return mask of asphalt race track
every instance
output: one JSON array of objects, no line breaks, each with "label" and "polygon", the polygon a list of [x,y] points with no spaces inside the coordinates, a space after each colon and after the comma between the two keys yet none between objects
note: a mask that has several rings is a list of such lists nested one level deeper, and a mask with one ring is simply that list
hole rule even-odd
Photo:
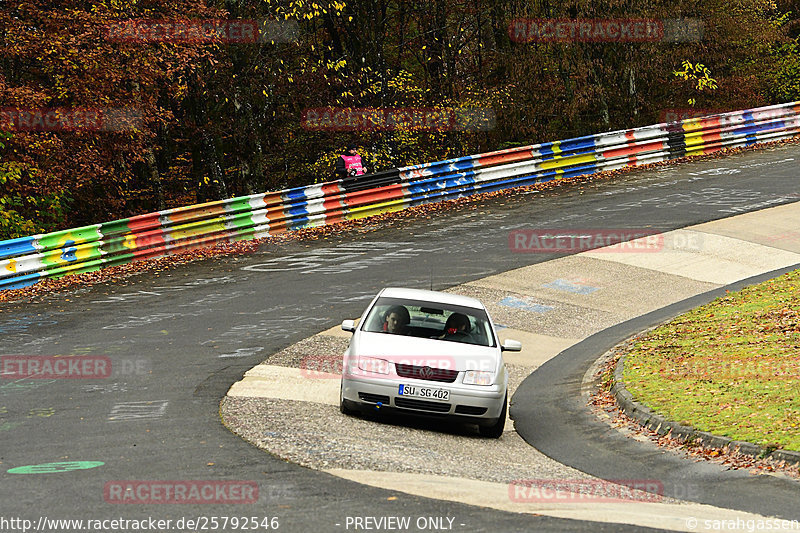
[{"label": "asphalt race track", "polygon": [[[40,526],[40,518],[97,520],[154,518],[173,521],[165,531],[234,530],[211,526],[210,517],[257,517],[264,532],[263,518],[277,517],[280,531],[353,531],[353,517],[429,517],[428,529],[463,531],[626,531],[624,526],[509,513],[420,498],[364,486],[284,462],[246,444],[223,427],[218,416],[219,401],[245,371],[286,346],[358,314],[379,288],[389,285],[439,289],[555,257],[547,254],[515,254],[509,250],[508,233],[515,228],[649,228],[669,230],[798,200],[798,146],[787,146],[725,158],[630,173],[609,181],[568,186],[552,191],[471,203],[431,219],[412,218],[351,236],[266,246],[251,256],[215,260],[179,267],[152,277],[139,276],[117,284],[102,285],[48,298],[38,303],[4,305],[0,314],[0,355],[88,355],[109,357],[112,375],[101,379],[0,379],[0,531],[21,531],[20,522],[1,522],[21,518]],[[166,480],[253,481],[258,487],[256,503],[133,504],[115,503],[107,488],[132,480]],[[752,492],[746,507],[765,514],[788,516],[790,501],[776,499],[761,489]],[[591,468],[611,477],[626,477],[615,456],[593,455]],[[40,530],[71,531],[79,528],[46,524]],[[59,467],[7,470],[48,463],[66,463]],[[730,482],[746,484],[750,478],[743,473]],[[558,435],[550,435],[550,444],[559,442]],[[184,520],[200,520],[189,528]]]}]

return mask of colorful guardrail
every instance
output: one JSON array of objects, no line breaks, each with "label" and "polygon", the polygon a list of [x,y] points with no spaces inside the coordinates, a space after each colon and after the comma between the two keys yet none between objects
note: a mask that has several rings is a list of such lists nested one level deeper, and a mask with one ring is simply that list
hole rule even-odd
[{"label": "colorful guardrail", "polygon": [[330,224],[405,209],[412,206],[576,176],[669,160],[686,156],[709,154],[726,148],[746,146],[788,138],[800,133],[800,102],[727,113],[522,147],[390,170],[362,177],[166,210],[115,221],[22,238],[0,241],[0,291],[33,285],[45,278],[92,271],[106,267],[224,242],[259,238],[287,231]]}]

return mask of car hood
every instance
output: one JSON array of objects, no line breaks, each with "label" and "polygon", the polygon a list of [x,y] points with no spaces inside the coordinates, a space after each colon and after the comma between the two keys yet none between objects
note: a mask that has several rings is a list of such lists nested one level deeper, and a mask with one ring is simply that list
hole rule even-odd
[{"label": "car hood", "polygon": [[460,371],[471,370],[481,370],[496,371],[501,359],[499,347],[487,347],[447,341],[381,333],[359,332],[353,337],[348,353],[352,356],[368,356],[387,359],[391,362],[452,369]]}]

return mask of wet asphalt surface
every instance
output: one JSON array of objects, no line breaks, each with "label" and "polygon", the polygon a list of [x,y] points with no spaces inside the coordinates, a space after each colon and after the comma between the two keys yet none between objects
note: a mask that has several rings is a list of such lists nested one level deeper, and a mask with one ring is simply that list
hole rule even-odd
[{"label": "wet asphalt surface", "polygon": [[[0,531],[3,519],[85,519],[171,519],[175,531],[234,530],[212,526],[211,517],[259,517],[259,530],[265,531],[263,518],[278,517],[280,531],[354,531],[354,517],[412,517],[439,517],[455,531],[622,531],[642,528],[506,513],[368,488],[285,462],[260,451],[228,432],[218,417],[219,402],[234,381],[269,354],[362,312],[371,297],[384,285],[442,289],[474,279],[557,257],[551,254],[519,254],[510,252],[508,234],[515,229],[620,228],[673,229],[798,200],[799,147],[788,146],[719,159],[629,173],[613,179],[462,205],[447,211],[398,221],[356,234],[263,246],[255,254],[206,261],[46,298],[37,303],[3,304],[0,316],[0,353],[4,355],[86,355],[108,357],[112,374],[100,379],[0,379]],[[103,488],[127,480],[254,481],[259,493],[255,503],[214,503],[171,505],[114,503]],[[49,462],[103,462],[93,468],[52,472],[8,473],[9,469]],[[785,515],[762,489],[745,502],[728,497],[732,507]],[[591,459],[612,474],[619,457],[599,455]],[[201,519],[194,527],[175,527],[180,518]],[[51,524],[50,531],[76,530]],[[736,490],[735,483],[718,491]]]}]

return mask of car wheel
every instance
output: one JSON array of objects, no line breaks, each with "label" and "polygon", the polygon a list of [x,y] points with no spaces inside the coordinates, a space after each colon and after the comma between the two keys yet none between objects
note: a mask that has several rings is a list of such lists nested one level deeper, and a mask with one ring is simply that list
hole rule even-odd
[{"label": "car wheel", "polygon": [[346,405],[346,401],[343,396],[343,385],[340,385],[340,411],[341,413],[347,415],[351,415],[355,412]]},{"label": "car wheel", "polygon": [[504,429],[507,410],[507,393],[503,403],[503,407],[499,417],[494,424],[487,426],[479,426],[479,431],[481,436],[489,438],[499,438],[502,436]]}]

